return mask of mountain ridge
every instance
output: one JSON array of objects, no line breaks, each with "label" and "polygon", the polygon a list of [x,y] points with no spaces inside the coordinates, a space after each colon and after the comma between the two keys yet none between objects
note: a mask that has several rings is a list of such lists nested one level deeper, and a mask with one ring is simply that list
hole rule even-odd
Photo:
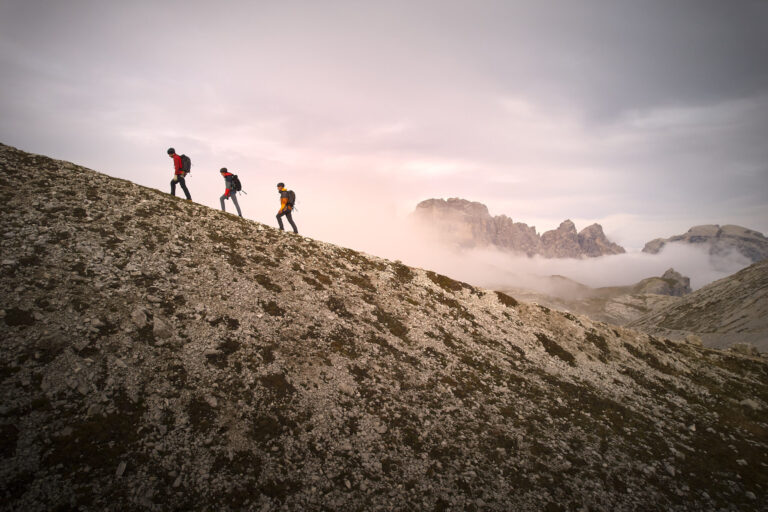
[{"label": "mountain ridge", "polygon": [[573,222],[569,220],[563,221],[557,228],[538,235],[534,227],[513,220],[505,215],[492,217],[486,206],[481,203],[458,198],[430,199],[419,202],[412,216],[424,227],[436,233],[449,242],[464,247],[492,245],[501,249],[524,253],[529,256],[540,255],[549,258],[568,258],[595,257],[610,254],[620,254],[625,252],[624,248],[608,240],[599,224],[593,224],[578,232]]},{"label": "mountain ridge", "polygon": [[708,246],[710,255],[717,257],[729,257],[735,252],[740,254],[747,258],[753,263],[768,259],[768,239],[761,233],[738,225],[700,225],[690,228],[686,233],[666,238],[657,238],[646,243],[642,251],[651,254],[658,254],[667,244],[690,244],[704,246]]},{"label": "mountain ridge", "polygon": [[[761,509],[768,490],[768,364],[762,359],[667,340],[518,301],[505,294],[476,288],[448,277],[271,228],[70,164],[0,146],[0,201],[3,254],[0,263],[0,397],[0,496],[1,510],[209,510],[401,510],[411,508],[437,510],[636,510],[662,507],[670,510]],[[17,194],[23,186],[35,186],[36,195]]]},{"label": "mountain ridge", "polygon": [[692,334],[699,336],[707,346],[722,348],[735,343],[753,345],[762,352],[768,351],[768,260],[762,260],[732,275],[714,282],[682,298],[678,302],[643,316],[634,320],[627,325],[656,335],[679,339]]}]

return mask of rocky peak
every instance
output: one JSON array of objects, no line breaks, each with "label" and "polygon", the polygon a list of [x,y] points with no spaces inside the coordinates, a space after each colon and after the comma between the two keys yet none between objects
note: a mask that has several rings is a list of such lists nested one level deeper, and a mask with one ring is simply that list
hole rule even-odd
[{"label": "rocky peak", "polygon": [[684,276],[670,267],[661,277],[654,277],[642,280],[641,282],[634,286],[635,293],[653,294],[680,297],[691,293],[690,278]]},{"label": "rocky peak", "polygon": [[670,268],[660,277],[670,284],[670,293],[666,293],[669,295],[676,296],[681,296],[686,295],[692,292],[690,285],[690,278],[687,277],[674,270],[674,268]]},{"label": "rocky peak", "polygon": [[604,233],[602,226],[596,223],[583,229],[578,235],[578,242],[582,253],[589,257],[595,257],[610,254],[620,254],[625,253],[625,249],[609,240]]},{"label": "rocky peak", "polygon": [[538,255],[554,258],[579,258],[624,253],[624,249],[608,240],[599,224],[594,224],[577,233],[575,224],[570,220],[563,221],[557,229],[546,232],[539,237],[534,227],[514,221],[506,215],[492,217],[484,204],[456,198],[446,200],[438,199],[429,199],[418,204],[414,213],[414,218],[446,241],[465,247],[471,247],[492,245],[500,248],[525,254],[529,256]]},{"label": "rocky peak", "polygon": [[762,233],[736,225],[701,225],[690,228],[685,234],[673,236],[667,239],[657,238],[645,244],[643,252],[655,254],[661,251],[667,244],[676,243],[700,245],[708,247],[710,255],[727,257],[733,253],[738,253],[746,257],[754,263],[768,258],[768,239]]},{"label": "rocky peak", "polygon": [[542,234],[541,239],[544,256],[552,258],[575,258],[581,256],[581,249],[579,245],[578,236],[575,225],[571,220],[565,220],[559,225],[557,229],[548,231]]}]

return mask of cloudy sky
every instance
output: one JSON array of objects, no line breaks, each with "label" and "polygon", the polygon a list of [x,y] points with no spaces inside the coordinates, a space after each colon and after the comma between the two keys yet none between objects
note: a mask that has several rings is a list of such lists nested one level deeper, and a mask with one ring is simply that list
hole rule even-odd
[{"label": "cloudy sky", "polygon": [[216,207],[224,186],[217,170],[224,165],[240,175],[248,195],[240,199],[247,217],[273,224],[278,201],[274,184],[284,180],[299,196],[298,226],[309,235],[354,246],[362,232],[371,237],[392,219],[404,217],[421,200],[433,197],[461,197],[486,203],[494,215],[504,214],[545,231],[570,217],[579,229],[600,221],[611,239],[639,250],[648,239],[681,233],[697,223],[737,224],[768,233],[768,4],[765,0],[393,1],[81,1],[0,0],[0,142],[76,163],[166,191],[172,174],[166,147],[191,155],[194,164],[189,186],[195,201]]}]

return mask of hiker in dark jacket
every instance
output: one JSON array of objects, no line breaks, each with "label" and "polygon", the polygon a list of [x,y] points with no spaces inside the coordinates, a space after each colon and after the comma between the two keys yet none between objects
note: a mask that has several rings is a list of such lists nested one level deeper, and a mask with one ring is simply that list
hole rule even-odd
[{"label": "hiker in dark jacket", "polygon": [[238,215],[242,217],[241,211],[236,197],[237,191],[234,182],[234,175],[228,172],[227,168],[221,168],[220,172],[225,181],[225,185],[226,189],[224,194],[220,198],[221,207],[222,211],[225,211],[225,200],[229,199],[231,198],[236,208]]},{"label": "hiker in dark jacket", "polygon": [[277,184],[278,192],[280,193],[281,203],[280,209],[276,217],[279,225],[279,229],[283,232],[284,228],[281,217],[285,216],[292,227],[294,233],[298,233],[297,227],[292,219],[291,210],[292,212],[294,206],[290,201],[290,196],[289,191],[285,189],[285,185],[282,182]]},{"label": "hiker in dark jacket", "polygon": [[170,184],[171,186],[171,193],[174,197],[175,195],[176,184],[178,183],[185,194],[187,200],[191,200],[191,196],[185,183],[185,173],[182,168],[182,158],[176,153],[174,148],[169,148],[167,151],[168,155],[174,160],[174,177]]}]

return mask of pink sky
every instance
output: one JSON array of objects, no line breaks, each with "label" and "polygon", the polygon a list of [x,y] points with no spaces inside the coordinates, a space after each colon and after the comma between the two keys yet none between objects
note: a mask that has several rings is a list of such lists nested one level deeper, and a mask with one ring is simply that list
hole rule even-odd
[{"label": "pink sky", "polygon": [[224,165],[239,175],[248,193],[240,200],[245,216],[273,225],[278,201],[273,184],[283,180],[300,196],[297,221],[304,234],[369,250],[368,237],[403,218],[421,199],[459,197],[485,203],[494,215],[505,214],[545,232],[570,217],[579,228],[600,221],[609,237],[630,249],[639,249],[648,240],[680,233],[699,223],[736,224],[768,232],[768,36],[768,4],[748,1],[614,2],[504,2],[219,2],[53,2],[11,0],[0,4],[0,142],[71,161],[165,191],[172,172],[165,151],[170,145],[193,157],[194,166],[189,186],[195,200],[216,208],[224,186],[217,170]]}]

